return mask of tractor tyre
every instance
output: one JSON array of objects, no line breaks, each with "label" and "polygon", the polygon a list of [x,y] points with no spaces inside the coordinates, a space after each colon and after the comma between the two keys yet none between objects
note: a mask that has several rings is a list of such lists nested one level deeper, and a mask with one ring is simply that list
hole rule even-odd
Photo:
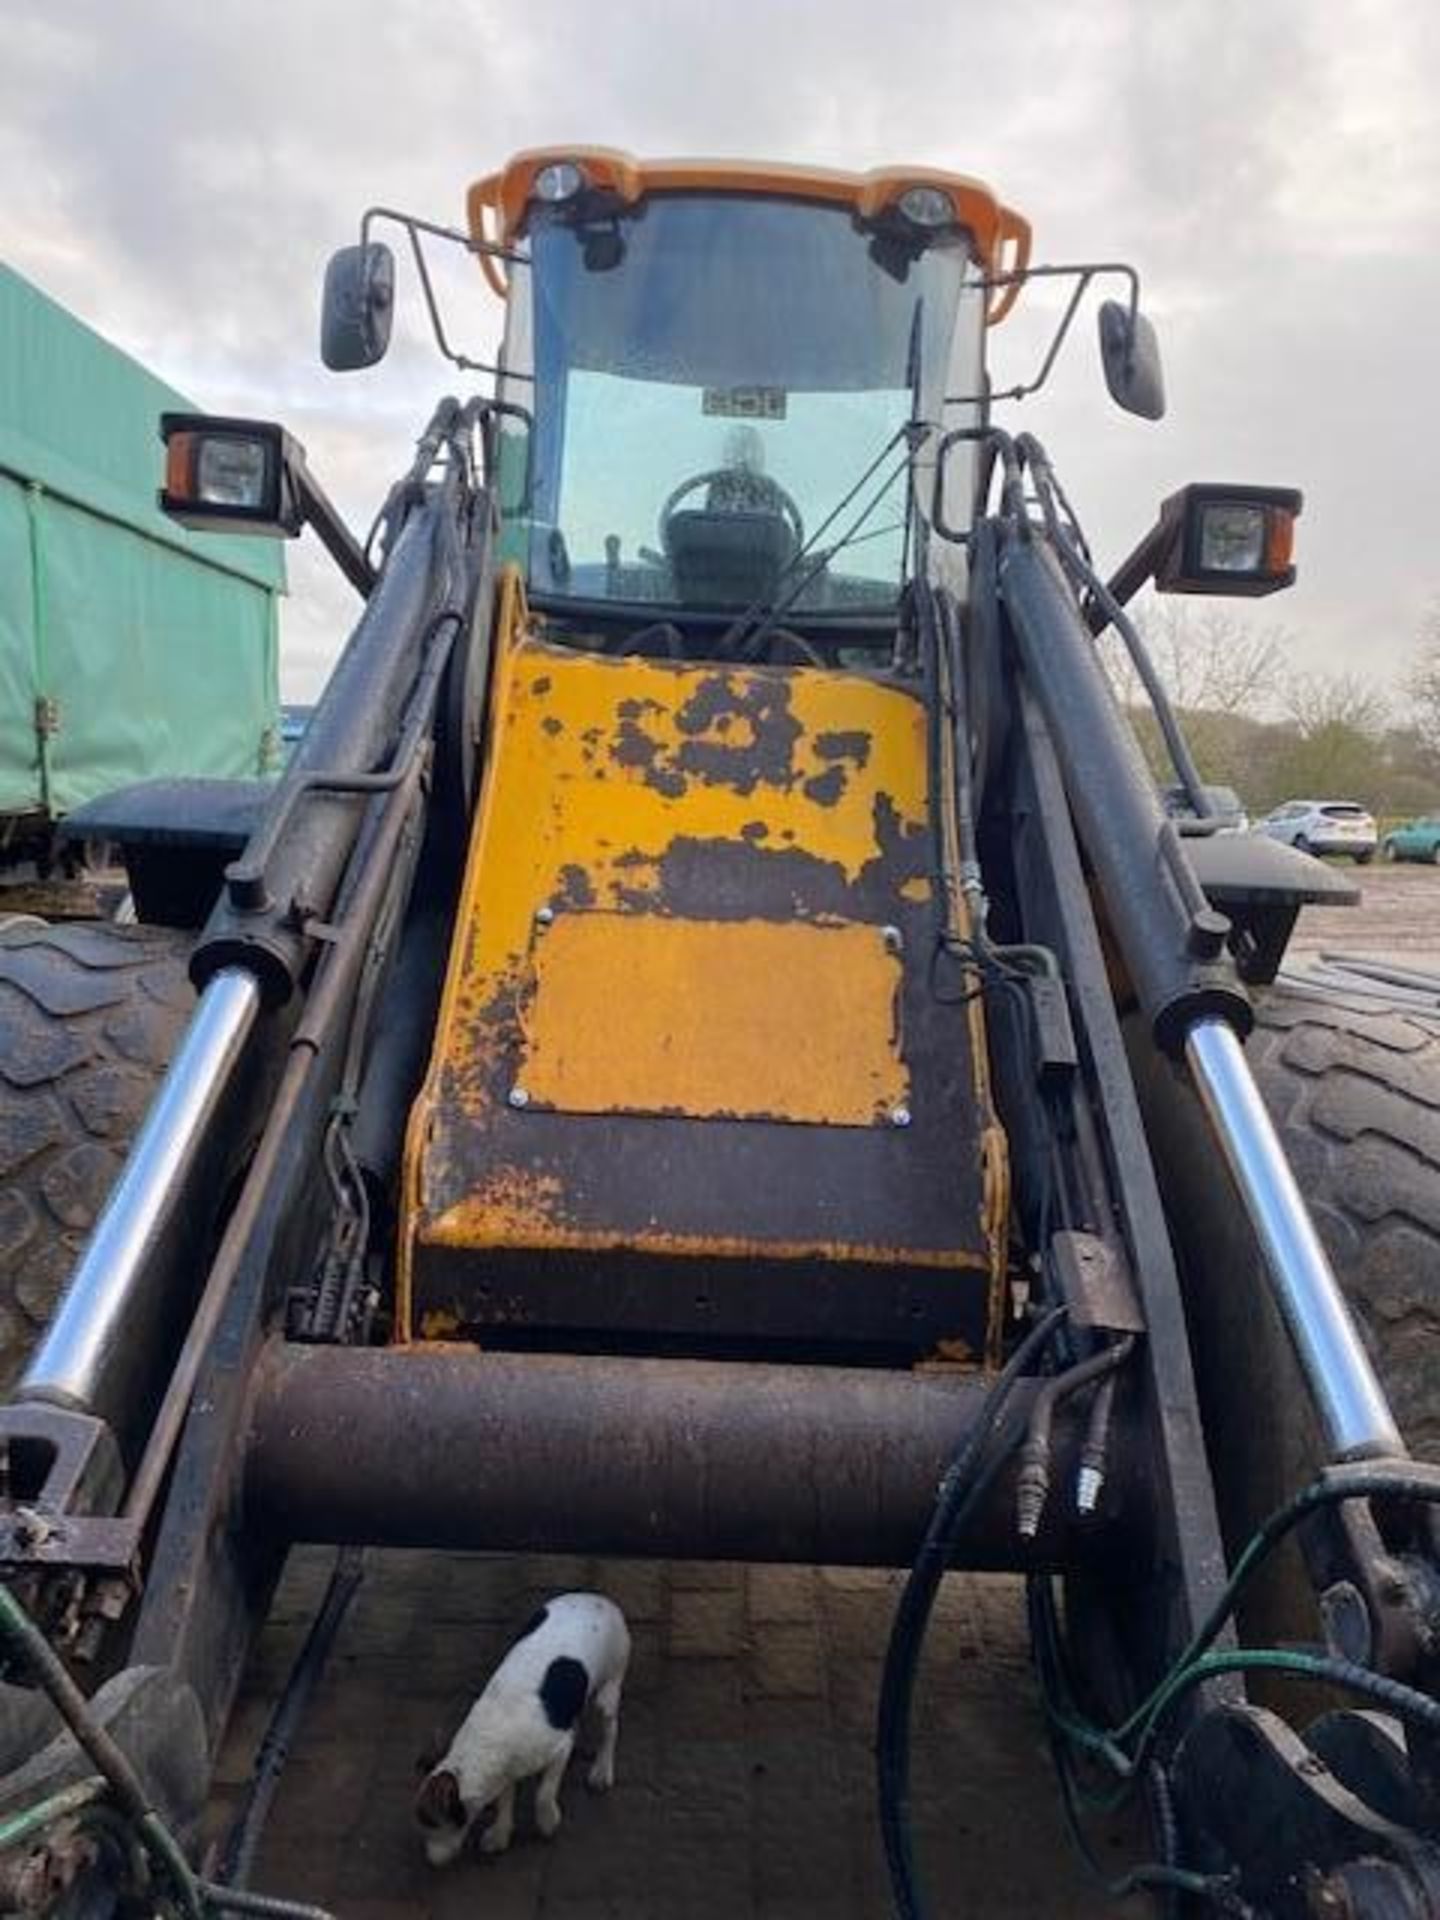
[{"label": "tractor tyre", "polygon": [[83,922],[53,925],[26,915],[0,920],[0,1394],[7,1393],[29,1357],[125,1157],[195,1003],[185,965],[193,938],[170,929]]},{"label": "tractor tyre", "polygon": [[1353,856],[1355,864],[1363,866],[1369,865],[1372,862],[1374,855],[1373,849],[1363,852],[1358,852]]},{"label": "tractor tyre", "polygon": [[[1277,986],[1260,995],[1247,1057],[1409,1447],[1419,1457],[1440,1461],[1440,1018]],[[1165,1061],[1132,1022],[1132,1059],[1182,1278],[1206,1444],[1231,1561],[1261,1523],[1311,1478],[1325,1459],[1321,1435],[1255,1241],[1188,1080]],[[1253,1582],[1240,1614],[1243,1637],[1253,1645],[1319,1638],[1319,1621],[1298,1551],[1292,1544],[1275,1555]],[[1269,1702],[1283,1710],[1288,1697],[1279,1693]]]}]

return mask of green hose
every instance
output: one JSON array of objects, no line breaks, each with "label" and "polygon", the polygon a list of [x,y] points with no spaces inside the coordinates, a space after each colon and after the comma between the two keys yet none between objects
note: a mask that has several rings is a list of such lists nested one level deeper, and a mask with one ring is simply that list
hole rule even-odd
[{"label": "green hose", "polygon": [[0,1852],[10,1851],[24,1844],[49,1825],[92,1808],[109,1793],[109,1786],[102,1776],[95,1775],[64,1788],[18,1813],[0,1819]]},{"label": "green hose", "polygon": [[97,1769],[96,1775],[60,1791],[0,1824],[0,1850],[19,1845],[62,1816],[117,1821],[137,1842],[164,1883],[168,1883],[185,1920],[209,1920],[209,1916],[226,1910],[257,1916],[257,1920],[332,1920],[325,1910],[264,1895],[249,1894],[203,1881],[193,1872],[177,1839],[152,1805],[137,1771],[109,1733],[95,1722],[86,1699],[46,1639],[9,1587],[0,1584],[0,1635],[47,1696],[80,1747]]}]

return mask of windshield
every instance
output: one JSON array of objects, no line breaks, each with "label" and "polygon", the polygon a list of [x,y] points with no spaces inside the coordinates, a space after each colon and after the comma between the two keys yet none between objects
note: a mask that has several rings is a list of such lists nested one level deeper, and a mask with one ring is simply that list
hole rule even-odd
[{"label": "windshield", "polygon": [[908,450],[903,430],[918,403],[919,417],[938,422],[968,252],[961,234],[924,245],[864,229],[848,209],[746,196],[655,196],[630,215],[578,228],[559,210],[537,209],[530,240],[531,270],[513,278],[505,367],[535,380],[510,382],[507,395],[534,409],[530,510],[510,527],[509,549],[524,560],[532,591],[579,600],[736,609],[783,594],[797,612],[881,614],[894,604],[905,566]]}]

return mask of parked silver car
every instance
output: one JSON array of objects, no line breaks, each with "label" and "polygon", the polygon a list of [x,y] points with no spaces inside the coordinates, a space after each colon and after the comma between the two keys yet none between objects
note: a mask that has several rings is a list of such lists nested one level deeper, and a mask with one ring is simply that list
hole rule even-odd
[{"label": "parked silver car", "polygon": [[1361,804],[1346,800],[1291,800],[1274,809],[1260,824],[1259,832],[1290,844],[1299,850],[1317,855],[1344,854],[1361,864],[1369,863],[1375,855],[1378,835],[1374,818]]}]

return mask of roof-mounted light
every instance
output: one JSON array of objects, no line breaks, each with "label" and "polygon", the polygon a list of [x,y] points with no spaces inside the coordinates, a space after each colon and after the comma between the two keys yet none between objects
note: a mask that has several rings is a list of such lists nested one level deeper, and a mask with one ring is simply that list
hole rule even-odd
[{"label": "roof-mounted light", "polygon": [[558,204],[569,200],[579,193],[584,184],[584,176],[580,167],[571,161],[563,160],[547,163],[535,173],[532,190],[535,198],[548,204]]},{"label": "roof-mounted light", "polygon": [[917,183],[899,194],[896,204],[901,214],[915,226],[931,230],[950,225],[957,220],[955,204],[950,194],[937,186]]}]

